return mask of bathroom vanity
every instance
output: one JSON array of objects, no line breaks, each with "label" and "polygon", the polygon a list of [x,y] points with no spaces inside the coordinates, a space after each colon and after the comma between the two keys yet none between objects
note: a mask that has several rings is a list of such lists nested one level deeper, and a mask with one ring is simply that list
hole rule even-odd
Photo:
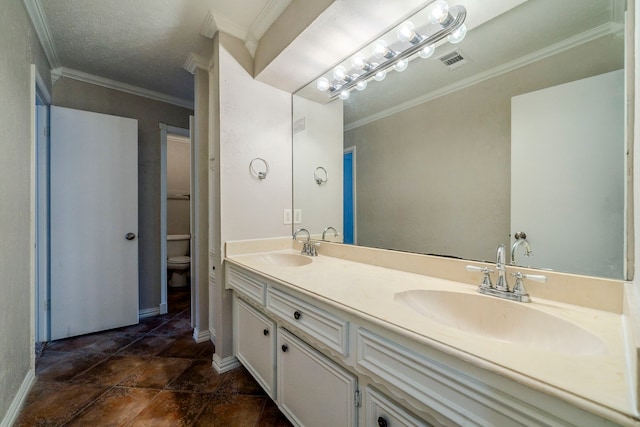
[{"label": "bathroom vanity", "polygon": [[[532,303],[518,303],[476,293],[482,276],[465,270],[466,261],[323,243],[316,258],[300,255],[299,244],[286,238],[226,243],[225,286],[233,291],[235,355],[294,424],[310,426],[537,425],[639,425],[636,391],[637,346],[631,326],[637,322],[632,288],[611,280],[581,285],[601,307],[590,307],[566,301],[572,286],[588,278],[550,272],[547,284],[529,285]],[[549,294],[556,286],[558,299],[540,298],[538,288]],[[593,297],[602,288],[603,298]],[[433,274],[424,274],[425,265]]]}]

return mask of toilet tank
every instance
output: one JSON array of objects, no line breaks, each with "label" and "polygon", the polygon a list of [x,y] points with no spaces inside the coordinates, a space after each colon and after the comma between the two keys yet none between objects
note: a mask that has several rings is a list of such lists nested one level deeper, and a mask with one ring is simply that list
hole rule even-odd
[{"label": "toilet tank", "polygon": [[190,241],[190,235],[167,235],[167,258],[178,256],[185,256],[189,255]]}]

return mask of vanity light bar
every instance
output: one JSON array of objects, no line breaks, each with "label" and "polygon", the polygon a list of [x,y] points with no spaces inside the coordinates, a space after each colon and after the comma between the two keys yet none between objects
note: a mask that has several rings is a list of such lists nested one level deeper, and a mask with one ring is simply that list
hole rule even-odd
[{"label": "vanity light bar", "polygon": [[[328,91],[331,101],[336,98],[347,99],[351,89],[364,90],[371,79],[382,81],[390,67],[400,72],[407,68],[409,62],[416,53],[427,59],[433,52],[434,44],[448,37],[451,43],[457,43],[461,41],[466,33],[465,21],[467,12],[464,6],[459,5],[448,8],[443,0],[439,0],[432,4],[441,12],[443,3],[447,12],[433,21],[433,11],[430,15],[430,22],[424,36],[413,31],[414,26],[411,22],[407,21],[400,26],[397,33],[400,42],[390,46],[382,39],[374,44],[373,53],[369,58],[362,51],[356,54],[348,61],[352,64],[352,68],[348,70],[342,64],[335,68],[332,73],[333,81],[326,77],[320,77],[316,83],[318,89],[322,91]],[[402,50],[396,50],[398,44],[409,45]],[[383,60],[379,64],[374,61]]]}]

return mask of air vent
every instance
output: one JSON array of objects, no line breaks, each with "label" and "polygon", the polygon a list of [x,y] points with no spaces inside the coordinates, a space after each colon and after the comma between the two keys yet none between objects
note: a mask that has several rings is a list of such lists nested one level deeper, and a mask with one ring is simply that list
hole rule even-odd
[{"label": "air vent", "polygon": [[453,69],[461,66],[465,64],[471,60],[469,58],[465,53],[460,50],[454,50],[443,55],[437,58],[447,69]]}]

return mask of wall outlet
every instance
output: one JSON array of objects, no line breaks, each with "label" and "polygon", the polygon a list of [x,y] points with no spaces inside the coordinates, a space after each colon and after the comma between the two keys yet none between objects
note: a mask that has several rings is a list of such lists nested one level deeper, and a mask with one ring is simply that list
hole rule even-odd
[{"label": "wall outlet", "polygon": [[293,220],[294,224],[298,224],[302,223],[302,209],[294,209],[293,212]]},{"label": "wall outlet", "polygon": [[288,225],[288,224],[292,224],[292,209],[284,209],[283,214],[283,224]]}]

